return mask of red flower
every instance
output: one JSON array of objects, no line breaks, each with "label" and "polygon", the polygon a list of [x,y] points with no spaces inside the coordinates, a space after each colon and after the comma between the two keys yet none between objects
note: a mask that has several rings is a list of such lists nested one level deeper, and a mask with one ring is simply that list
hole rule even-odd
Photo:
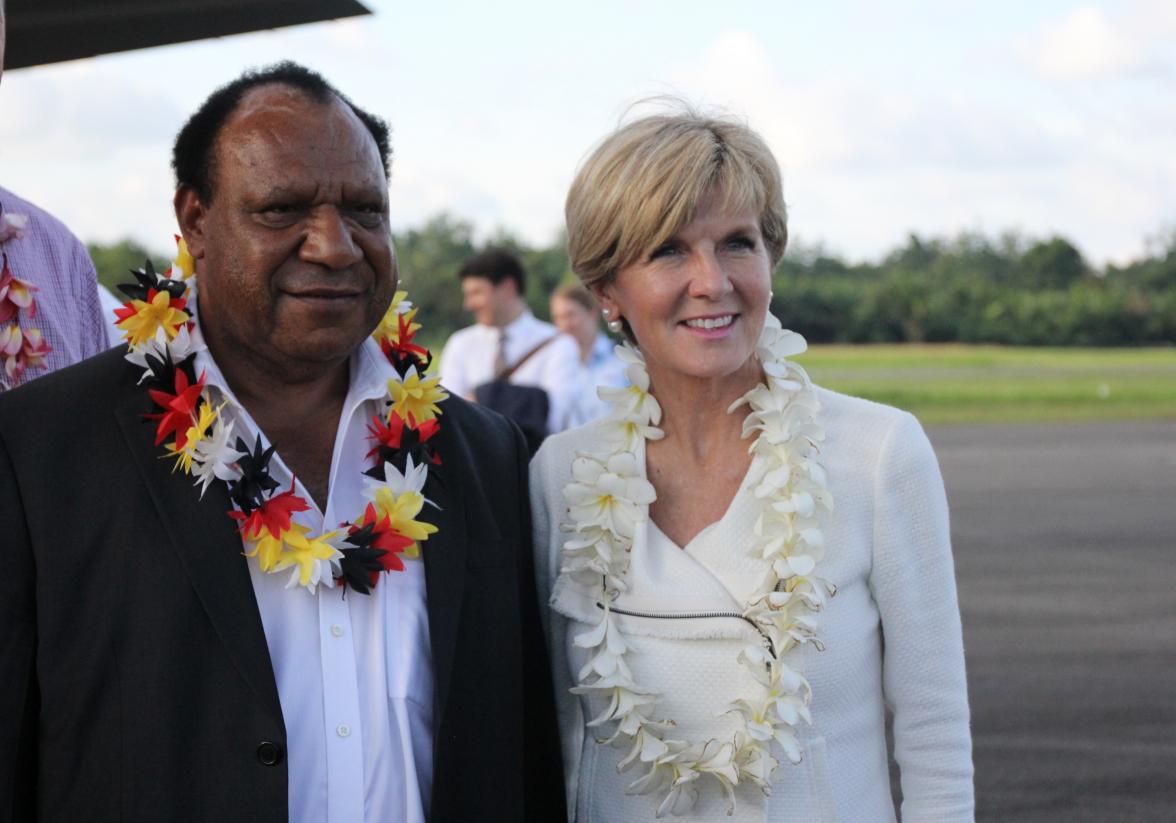
[{"label": "red flower", "polygon": [[[411,538],[404,536],[392,528],[390,518],[386,516],[379,518],[374,505],[369,502],[360,521],[349,526],[348,534],[353,535],[366,527],[370,527],[370,534],[363,542],[365,548],[382,550],[386,552],[377,559],[385,571],[402,571],[405,567],[399,555],[414,542]],[[371,574],[371,585],[376,586],[379,574],[374,571]]]},{"label": "red flower", "polygon": [[150,389],[149,393],[152,399],[163,411],[159,413],[144,415],[148,419],[160,420],[156,433],[155,444],[163,442],[169,434],[176,433],[175,450],[182,450],[187,440],[187,431],[195,417],[204,385],[205,375],[202,373],[197,381],[190,385],[187,375],[183,369],[175,369],[175,393],[171,394],[161,390]]},{"label": "red flower", "polygon": [[241,522],[240,531],[246,539],[254,540],[261,536],[263,531],[268,531],[273,538],[278,538],[291,527],[291,515],[296,512],[305,511],[310,508],[304,499],[294,493],[293,480],[290,489],[267,499],[249,515],[236,510],[228,512],[231,517]]},{"label": "red flower", "polygon": [[401,449],[405,429],[415,433],[418,443],[425,443],[439,431],[440,425],[437,418],[422,421],[414,426],[409,425],[397,415],[393,414],[386,425],[380,415],[374,415],[368,427],[369,439],[376,443],[366,455],[369,459],[377,455],[381,446],[394,450]]}]

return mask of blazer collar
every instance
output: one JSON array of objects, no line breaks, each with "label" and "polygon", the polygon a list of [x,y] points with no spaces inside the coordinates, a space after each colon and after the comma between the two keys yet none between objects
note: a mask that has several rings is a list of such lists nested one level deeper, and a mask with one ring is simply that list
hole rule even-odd
[{"label": "blazer collar", "polygon": [[[225,515],[232,507],[224,483],[214,483],[201,500],[198,490],[171,471],[170,461],[160,459],[161,450],[153,444],[152,429],[142,417],[153,409],[144,389],[133,386],[135,369],[127,369],[128,396],[114,410],[128,447],[143,479],[150,499],[212,623],[236,668],[277,718],[282,717],[275,678],[258,606],[235,522]],[[443,415],[436,445],[442,464],[431,470],[425,494],[440,507],[426,506],[421,516],[439,528],[422,547],[435,686],[434,707],[434,736],[441,728],[454,668],[466,564],[467,540],[462,473],[472,459],[453,426]]]},{"label": "blazer collar", "polygon": [[[172,473],[171,461],[160,459],[161,448],[153,445],[153,428],[143,421],[143,414],[152,410],[146,390],[136,386],[114,411],[130,453],[140,473],[164,529],[229,656],[239,672],[279,722],[282,716],[276,681],[260,616],[239,534],[233,522],[226,514],[232,506],[223,483],[214,483],[203,497],[183,476]],[[126,369],[128,376],[136,370]]]},{"label": "blazer collar", "polygon": [[441,728],[452,679],[466,572],[467,539],[463,479],[470,466],[471,458],[454,429],[454,421],[444,414],[446,404],[443,400],[441,423],[436,449],[442,464],[431,469],[425,492],[440,508],[426,507],[421,516],[439,528],[421,548],[426,574],[426,592],[435,687],[433,728],[435,741]]}]

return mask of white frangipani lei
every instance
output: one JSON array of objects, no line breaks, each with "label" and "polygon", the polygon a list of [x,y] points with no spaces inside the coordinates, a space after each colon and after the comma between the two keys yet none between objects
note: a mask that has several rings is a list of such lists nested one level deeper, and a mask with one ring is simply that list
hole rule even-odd
[{"label": "white frangipani lei", "polygon": [[769,314],[756,351],[765,379],[728,408],[729,413],[748,406],[742,437],[755,435],[748,486],[761,506],[754,526],[755,542],[743,549],[764,562],[763,581],[743,607],[743,616],[756,625],[771,648],[758,640],[742,649],[736,658],[760,688],[726,707],[741,720],[731,739],[679,740],[671,737],[675,721],[656,715],[657,693],[636,682],[625,658],[629,650],[610,606],[628,588],[625,581],[636,528],[642,527],[657,493],[643,476],[638,455],[642,439],[660,439],[661,407],[649,392],[649,378],[641,352],[628,345],[617,346],[617,355],[626,363],[629,388],[599,388],[600,397],[611,404],[600,452],[578,453],[572,465],[572,481],[564,489],[571,521],[562,528],[571,535],[563,545],[561,574],[599,592],[603,616],[596,626],[574,638],[574,644],[588,651],[589,660],[579,673],[575,694],[594,694],[608,701],[606,709],[586,724],[593,729],[614,722],[611,734],[598,742],[630,747],[618,767],[623,771],[636,766],[645,771],[626,791],[632,794],[665,792],[656,816],[684,814],[692,808],[701,786],[713,782],[726,796],[729,814],[735,810],[735,786],[747,780],[769,794],[772,774],[778,765],[772,743],[794,764],[802,755],[797,729],[801,722],[810,723],[811,688],[790,652],[808,643],[820,650],[816,616],[836,588],[815,574],[824,547],[817,514],[833,510],[825,473],[818,460],[823,431],[816,421],[819,403],[806,372],[786,358],[806,350],[806,342]]}]

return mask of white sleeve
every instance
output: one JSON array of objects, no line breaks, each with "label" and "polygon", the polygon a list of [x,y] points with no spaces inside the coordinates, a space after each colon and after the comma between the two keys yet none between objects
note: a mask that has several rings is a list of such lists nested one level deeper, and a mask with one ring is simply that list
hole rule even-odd
[{"label": "white sleeve", "polygon": [[875,479],[874,560],[869,582],[880,612],[884,644],[883,683],[885,698],[894,714],[894,749],[901,773],[903,823],[971,823],[974,819],[973,768],[961,626],[951,550],[947,502],[938,464],[928,439],[913,416],[904,413],[888,434]]},{"label": "white sleeve", "polygon": [[579,396],[588,377],[580,361],[578,344],[569,335],[561,334],[550,345],[543,366],[541,385],[548,393],[549,401],[548,430],[552,435],[575,425]]},{"label": "white sleeve", "polygon": [[451,393],[468,398],[472,392],[465,375],[465,361],[461,335],[460,331],[450,336],[443,348],[441,356],[440,369],[441,384]]},{"label": "white sleeve", "polygon": [[564,505],[559,481],[551,476],[550,466],[558,451],[547,441],[532,460],[530,466],[530,498],[532,510],[533,542],[537,591],[542,623],[549,650],[564,766],[568,807],[568,821],[574,821],[579,777],[579,762],[585,728],[579,699],[569,691],[573,686],[566,649],[567,619],[553,610],[549,603],[553,585],[559,571],[562,540],[559,524],[559,515]]}]

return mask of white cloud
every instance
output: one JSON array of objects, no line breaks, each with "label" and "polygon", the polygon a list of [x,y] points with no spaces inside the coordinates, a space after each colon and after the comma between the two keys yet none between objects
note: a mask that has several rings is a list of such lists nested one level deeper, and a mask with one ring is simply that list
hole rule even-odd
[{"label": "white cloud", "polygon": [[1045,78],[1064,81],[1108,78],[1147,73],[1164,73],[1168,68],[1152,52],[1152,39],[1163,35],[1163,29],[1150,29],[1131,24],[1136,21],[1162,19],[1163,11],[1144,13],[1149,10],[1136,7],[1136,14],[1125,19],[1112,19],[1094,5],[1085,5],[1074,10],[1061,19],[1047,22],[1035,35],[1020,42],[1019,50],[1024,60],[1039,74]]},{"label": "white cloud", "polygon": [[1176,138],[1176,114],[1153,95],[1142,100],[1119,100],[1108,90],[1073,100],[1054,94],[1024,97],[980,94],[975,88],[937,84],[921,90],[888,83],[882,78],[857,79],[788,76],[756,34],[744,31],[718,34],[697,63],[682,68],[675,77],[688,96],[719,103],[741,117],[765,137],[783,167],[794,237],[821,242],[850,257],[871,257],[891,248],[908,232],[951,235],[967,229],[997,233],[1011,228],[1039,236],[1057,232],[1069,237],[1098,261],[1138,254],[1144,236],[1176,209],[1176,162],[1163,147]]}]

